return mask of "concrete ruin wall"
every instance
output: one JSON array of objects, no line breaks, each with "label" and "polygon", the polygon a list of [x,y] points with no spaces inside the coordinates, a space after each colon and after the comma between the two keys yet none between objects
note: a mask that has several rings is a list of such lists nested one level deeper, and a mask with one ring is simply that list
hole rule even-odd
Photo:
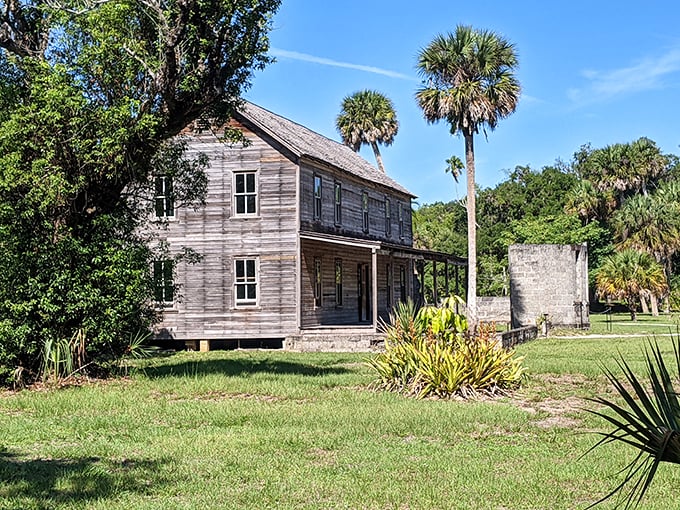
[{"label": "concrete ruin wall", "polygon": [[509,246],[510,303],[513,328],[536,325],[538,318],[547,314],[551,327],[589,328],[587,245],[517,245]]},{"label": "concrete ruin wall", "polygon": [[510,304],[510,296],[498,297],[485,297],[477,296],[477,308],[478,320],[484,322],[507,323],[511,323]]}]

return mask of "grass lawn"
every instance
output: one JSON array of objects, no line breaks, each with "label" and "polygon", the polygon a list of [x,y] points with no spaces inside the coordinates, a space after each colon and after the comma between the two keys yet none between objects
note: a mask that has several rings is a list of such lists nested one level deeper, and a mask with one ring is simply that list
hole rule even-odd
[{"label": "grass lawn", "polygon": [[680,313],[674,312],[670,314],[660,314],[657,318],[649,314],[638,313],[636,321],[631,321],[629,313],[617,313],[609,315],[594,313],[590,315],[591,329],[585,333],[614,335],[637,334],[643,335],[676,333],[680,324]]},{"label": "grass lawn", "polygon": [[[151,362],[145,371],[129,378],[58,390],[24,391],[0,396],[0,509],[9,509],[405,509],[580,509],[607,493],[620,479],[615,473],[631,460],[634,452],[621,446],[608,446],[580,458],[598,439],[593,431],[603,428],[602,422],[582,409],[591,406],[584,397],[612,393],[599,371],[600,362],[612,366],[617,350],[641,367],[643,339],[550,338],[519,346],[530,374],[523,388],[510,398],[472,402],[416,400],[366,389],[373,376],[362,363],[366,355],[248,351],[181,353]],[[680,482],[680,467],[663,465],[642,509],[672,509]],[[665,351],[672,352],[669,338],[661,339]]]}]

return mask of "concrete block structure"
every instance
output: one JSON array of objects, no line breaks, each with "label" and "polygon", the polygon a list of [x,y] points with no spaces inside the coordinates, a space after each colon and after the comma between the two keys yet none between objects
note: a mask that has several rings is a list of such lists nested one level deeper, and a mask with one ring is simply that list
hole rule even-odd
[{"label": "concrete block structure", "polygon": [[540,322],[547,319],[551,327],[562,327],[586,329],[590,327],[588,293],[588,257],[586,245],[530,245],[518,244],[509,246],[510,299],[512,327],[516,328],[533,325],[540,325]]}]

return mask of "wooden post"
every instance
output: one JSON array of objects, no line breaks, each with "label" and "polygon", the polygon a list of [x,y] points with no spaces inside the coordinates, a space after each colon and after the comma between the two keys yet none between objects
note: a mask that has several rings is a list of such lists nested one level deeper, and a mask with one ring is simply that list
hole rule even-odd
[{"label": "wooden post", "polygon": [[449,286],[449,266],[448,261],[447,259],[444,263],[445,273],[445,297],[447,297],[450,295]]},{"label": "wooden post", "polygon": [[209,352],[210,350],[210,341],[208,340],[200,340],[200,352]]},{"label": "wooden post", "polygon": [[438,285],[437,278],[437,264],[435,260],[433,260],[432,263],[433,286],[433,305],[436,306],[438,305],[438,292],[437,283]]},{"label": "wooden post", "polygon": [[378,283],[377,252],[377,248],[372,248],[372,308],[373,328],[374,332],[377,332],[378,324]]}]

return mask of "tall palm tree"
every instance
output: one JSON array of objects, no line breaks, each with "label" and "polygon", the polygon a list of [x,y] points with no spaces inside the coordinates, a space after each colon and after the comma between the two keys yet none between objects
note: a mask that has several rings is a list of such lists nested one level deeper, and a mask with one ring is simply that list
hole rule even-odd
[{"label": "tall palm tree", "polygon": [[604,297],[618,299],[624,302],[628,308],[631,315],[631,320],[635,321],[637,317],[637,307],[641,293],[645,292],[657,296],[663,295],[667,291],[668,287],[662,266],[653,259],[649,254],[631,249],[625,249],[606,258],[598,269],[595,275],[597,291],[599,295]]},{"label": "tall palm tree", "polygon": [[521,92],[520,84],[513,73],[518,64],[518,60],[514,45],[501,36],[491,31],[474,29],[469,26],[458,25],[455,32],[436,36],[432,42],[418,54],[417,68],[424,80],[424,85],[416,94],[416,99],[428,123],[435,123],[443,119],[449,123],[452,134],[462,134],[464,138],[467,182],[468,270],[468,294],[467,298],[468,322],[472,330],[477,326],[476,281],[477,272],[476,235],[475,169],[473,138],[480,128],[493,130],[499,121],[515,111]]},{"label": "tall palm tree", "polygon": [[392,143],[398,131],[398,123],[396,113],[392,101],[381,93],[371,90],[362,90],[344,98],[341,105],[341,112],[336,119],[336,127],[340,133],[344,143],[357,153],[362,145],[367,144],[372,147],[379,168],[383,173],[385,170],[380,152],[378,148],[378,143],[388,146]]}]

